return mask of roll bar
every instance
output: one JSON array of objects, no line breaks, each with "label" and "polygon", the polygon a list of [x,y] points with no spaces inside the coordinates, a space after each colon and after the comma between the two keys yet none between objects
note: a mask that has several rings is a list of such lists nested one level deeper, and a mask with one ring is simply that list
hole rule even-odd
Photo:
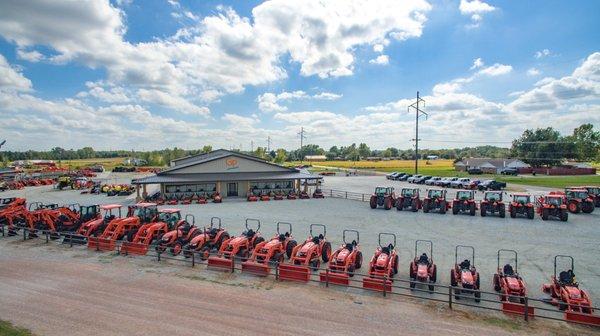
[{"label": "roll bar", "polygon": [[424,243],[429,245],[430,253],[430,255],[428,256],[432,257],[433,253],[433,242],[429,240],[416,240],[415,243],[415,258],[418,257],[417,253],[418,249],[418,244],[420,243]]},{"label": "roll bar", "polygon": [[312,237],[316,236],[313,233],[313,227],[321,227],[323,231],[323,237],[327,236],[326,235],[326,226],[322,224],[310,224],[310,233],[311,237]]},{"label": "roll bar", "polygon": [[39,202],[33,202],[29,204],[28,210],[31,211],[32,211],[32,207],[34,211],[42,208],[43,207],[43,203]]},{"label": "roll bar", "polygon": [[382,237],[389,236],[389,237],[393,237],[393,247],[396,247],[397,241],[396,235],[393,233],[381,232],[383,233],[379,233],[378,237],[379,245],[381,248],[386,247],[382,245],[381,240],[382,242]]},{"label": "roll bar", "polygon": [[501,253],[503,252],[510,253],[514,254],[515,265],[514,270],[515,273],[518,273],[518,255],[517,251],[509,249],[499,249],[497,253],[497,267],[500,268],[500,261]]},{"label": "roll bar", "polygon": [[574,259],[572,256],[566,255],[556,255],[554,258],[554,275],[556,278],[557,272],[557,263],[558,259],[570,259],[571,263],[571,268],[570,268],[574,273]]},{"label": "roll bar", "polygon": [[290,230],[286,232],[290,235],[292,234],[292,224],[288,222],[277,222],[277,226],[276,224],[277,229],[277,233],[280,234],[281,234],[280,230],[280,226],[283,225],[287,226],[289,229]]},{"label": "roll bar", "polygon": [[257,224],[257,229],[254,231],[257,232],[260,230],[260,220],[256,219],[247,218],[245,221],[245,226],[249,231],[249,222],[253,222]]},{"label": "roll bar", "polygon": [[475,251],[473,246],[457,245],[455,248],[455,263],[458,264],[458,253],[459,249],[470,249],[472,252],[472,258],[471,263],[474,267],[475,263],[474,261],[475,259]]},{"label": "roll bar", "polygon": [[356,237],[355,241],[357,245],[358,244],[360,240],[359,239],[359,232],[356,230],[343,230],[343,239],[344,243],[348,244],[348,242],[346,240],[346,233],[355,233]]},{"label": "roll bar", "polygon": [[214,226],[214,223],[217,222],[218,222],[218,229],[221,229],[222,225],[221,224],[222,222],[220,217],[211,217],[210,224],[210,226],[211,230]]},{"label": "roll bar", "polygon": [[185,219],[186,222],[189,223],[191,222],[188,219],[190,216],[192,220],[191,223],[193,225],[195,225],[195,216],[191,214],[186,214]]}]

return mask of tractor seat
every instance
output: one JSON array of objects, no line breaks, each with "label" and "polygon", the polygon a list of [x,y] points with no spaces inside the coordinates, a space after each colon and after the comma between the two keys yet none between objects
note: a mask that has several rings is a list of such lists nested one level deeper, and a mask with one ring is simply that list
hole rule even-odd
[{"label": "tractor seat", "polygon": [[245,236],[248,238],[252,238],[255,234],[255,232],[251,229],[249,229],[249,230],[245,232]]},{"label": "tractor seat", "polygon": [[286,239],[286,235],[284,234],[279,234],[278,239],[280,242],[284,242]]},{"label": "tractor seat", "polygon": [[312,242],[315,244],[319,244],[320,240],[320,237],[319,236],[315,236],[312,238]]},{"label": "tractor seat", "polygon": [[188,222],[184,222],[182,225],[182,226],[181,230],[184,235],[187,235],[187,232],[188,234],[191,228],[191,226]]},{"label": "tractor seat", "polygon": [[215,237],[218,231],[216,228],[213,228],[209,230],[208,234],[211,238]]},{"label": "tractor seat", "polygon": [[429,264],[429,260],[427,255],[428,254],[424,253],[420,256],[418,263],[423,264]]},{"label": "tractor seat", "polygon": [[352,243],[348,243],[345,245],[345,249],[349,250],[347,251],[352,251],[354,246]]},{"label": "tractor seat", "polygon": [[515,275],[514,270],[510,264],[506,264],[505,266],[504,264],[503,271],[504,275],[508,276],[512,276]]},{"label": "tractor seat", "polygon": [[464,261],[459,264],[461,265],[459,265],[461,269],[466,270],[470,269],[470,261],[468,260],[464,260]]},{"label": "tractor seat", "polygon": [[572,284],[574,281],[574,274],[572,270],[567,270],[569,271],[564,271],[560,272],[559,277],[559,281],[564,284]]}]

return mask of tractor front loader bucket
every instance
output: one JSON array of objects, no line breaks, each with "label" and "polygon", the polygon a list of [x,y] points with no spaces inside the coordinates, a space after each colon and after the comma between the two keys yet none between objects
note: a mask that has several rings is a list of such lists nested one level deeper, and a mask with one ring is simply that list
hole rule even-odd
[{"label": "tractor front loader bucket", "polygon": [[249,273],[260,276],[268,276],[270,272],[270,269],[268,265],[262,263],[258,263],[253,261],[244,261],[246,262],[242,262],[242,272],[247,273]]},{"label": "tractor front loader bucket", "polygon": [[282,264],[278,265],[279,273],[279,280],[286,280],[306,282],[310,281],[311,273],[309,267],[300,265]]},{"label": "tractor front loader bucket", "polygon": [[566,321],[575,322],[589,325],[594,326],[600,326],[600,316],[596,315],[577,312],[571,311],[567,311],[564,316]]},{"label": "tractor front loader bucket", "polygon": [[391,292],[392,288],[392,281],[388,280],[385,280],[381,278],[376,278],[367,277],[363,278],[363,288],[378,291],[382,291]]},{"label": "tractor front loader bucket", "polygon": [[88,249],[100,251],[114,251],[116,247],[116,241],[111,239],[95,237],[91,237],[89,238],[88,239]]},{"label": "tractor front loader bucket", "polygon": [[[525,307],[523,304],[512,302],[507,301],[503,301],[502,304],[502,308],[503,312],[509,314],[513,314],[524,315],[525,313]],[[534,317],[534,307],[530,306],[528,306],[528,314],[529,318]]]},{"label": "tractor front loader bucket", "polygon": [[234,261],[233,259],[229,259],[221,256],[212,256],[208,258],[208,262],[207,267],[212,270],[216,270],[223,271],[233,272],[234,268]]},{"label": "tractor front loader bucket", "polygon": [[130,254],[135,255],[145,255],[148,251],[148,245],[140,243],[127,242],[123,242],[120,249],[120,253],[126,255]]},{"label": "tractor front loader bucket", "polygon": [[79,234],[73,233],[64,233],[62,234],[64,237],[61,244],[85,245],[88,243],[88,237]]},{"label": "tractor front loader bucket", "polygon": [[323,282],[332,284],[343,285],[348,286],[350,281],[348,275],[344,273],[340,273],[330,272],[324,271],[326,272],[322,272],[318,275],[320,276],[320,281]]}]

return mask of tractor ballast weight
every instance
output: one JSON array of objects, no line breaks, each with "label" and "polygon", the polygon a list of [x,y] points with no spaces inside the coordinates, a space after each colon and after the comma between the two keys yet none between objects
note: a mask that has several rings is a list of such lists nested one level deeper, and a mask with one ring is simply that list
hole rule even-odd
[{"label": "tractor ballast weight", "polygon": [[[261,276],[265,276],[269,275],[271,267],[276,267],[283,262],[286,255],[289,259],[292,255],[293,249],[297,246],[297,242],[292,237],[292,227],[291,223],[285,222],[277,222],[277,233],[270,241],[262,241],[255,246],[249,259],[243,262],[242,263],[242,272],[246,272]],[[288,227],[284,233],[281,229],[282,225]]]},{"label": "tractor ballast weight", "polygon": [[427,194],[422,203],[423,212],[426,213],[434,211],[441,214],[445,214],[451,207],[450,203],[446,200],[446,193],[447,195],[446,189],[428,189]]},{"label": "tractor ballast weight", "polygon": [[[396,235],[392,233],[379,233],[378,237],[379,245],[370,261],[369,266],[368,275],[363,278],[363,288],[378,291],[382,291],[391,292],[392,288],[393,277],[398,273],[399,261],[399,257],[395,249],[397,241],[396,239]],[[385,236],[393,238],[393,243],[384,246],[382,243],[382,237],[386,237]]]},{"label": "tractor ballast weight", "polygon": [[555,218],[566,222],[568,219],[568,212],[566,202],[566,198],[561,195],[552,194],[552,191],[550,194],[540,197],[536,200],[537,208],[536,207],[537,212],[543,220],[547,220],[550,218]]},{"label": "tractor ballast weight", "polygon": [[515,218],[520,215],[525,216],[530,219],[534,219],[535,211],[535,207],[530,194],[518,193],[512,194],[512,199],[509,205],[509,212],[511,218]]},{"label": "tractor ballast weight", "polygon": [[[320,281],[341,285],[349,285],[350,277],[354,276],[355,271],[361,268],[363,259],[362,253],[359,249],[359,232],[355,230],[343,230],[343,244],[335,251],[332,254],[326,271],[320,273]],[[355,234],[355,239],[349,242],[346,237],[349,233]]]},{"label": "tractor ballast weight", "polygon": [[484,199],[480,201],[480,212],[482,217],[489,215],[497,215],[501,218],[504,218],[506,213],[506,206],[503,200],[504,191],[486,191],[484,195]]},{"label": "tractor ballast weight", "polygon": [[[433,257],[433,242],[428,240],[416,240],[415,243],[414,256],[415,254],[414,260],[410,263],[409,270],[410,280],[411,278],[410,289],[415,288],[417,283],[427,284],[429,291],[433,292],[435,288],[435,284],[437,280],[437,267],[434,262]],[[419,255],[418,250],[419,243],[423,243],[429,245],[429,256],[426,252]]]},{"label": "tractor ballast weight", "polygon": [[[493,280],[493,286],[495,291],[500,293],[499,297],[502,304],[502,310],[506,313],[525,315],[525,298],[527,295],[527,290],[525,282],[518,272],[518,254],[515,250],[499,249],[497,255],[497,271],[494,275]],[[514,267],[509,263],[508,263],[501,267],[500,261],[502,253],[507,254],[505,253],[514,254]],[[528,305],[528,316],[534,316],[534,307]]]},{"label": "tractor ballast weight", "polygon": [[[212,269],[232,272],[234,268],[236,259],[243,262],[249,257],[250,253],[256,245],[264,241],[264,238],[260,236],[260,221],[256,219],[246,219],[245,224],[246,230],[239,236],[230,238],[224,241],[221,246],[217,255],[208,257],[208,267]],[[252,230],[249,226],[249,222],[253,222],[256,223],[256,230]]]},{"label": "tractor ballast weight", "polygon": [[370,205],[371,209],[375,209],[379,206],[383,206],[385,210],[390,210],[394,206],[396,199],[393,187],[376,187],[375,192],[371,195],[370,200]]},{"label": "tractor ballast weight", "polygon": [[422,208],[422,201],[419,195],[419,188],[403,188],[400,194],[396,200],[395,205],[398,211],[401,211],[407,208],[414,212],[416,212]]},{"label": "tractor ballast weight", "polygon": [[[310,280],[311,275],[311,271],[320,268],[321,262],[325,263],[329,261],[331,257],[331,244],[326,239],[326,229],[325,225],[319,224],[310,224],[310,235],[306,241],[296,246],[293,250],[289,263],[282,263],[278,265],[279,273],[279,279],[284,280],[301,281],[306,282]],[[313,229],[318,227],[322,229],[322,233],[315,235]]]},{"label": "tractor ballast weight", "polygon": [[460,190],[456,192],[456,196],[452,203],[452,211],[454,215],[461,213],[467,213],[472,216],[475,216],[477,209],[477,205],[475,201],[474,196],[475,190]]},{"label": "tractor ballast weight", "polygon": [[[480,286],[480,277],[474,263],[475,257],[475,252],[474,247],[471,246],[457,245],[455,249],[455,267],[450,271],[451,286],[454,287],[455,300],[461,299],[463,293],[469,294],[473,294],[476,302],[480,302],[481,295]],[[467,259],[460,263],[458,263],[458,255],[459,249],[469,249],[472,253],[471,260]]]}]

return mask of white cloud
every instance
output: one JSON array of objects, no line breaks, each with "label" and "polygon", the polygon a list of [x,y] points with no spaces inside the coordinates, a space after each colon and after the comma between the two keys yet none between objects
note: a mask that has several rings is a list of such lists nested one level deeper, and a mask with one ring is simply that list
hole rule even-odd
[{"label": "white cloud", "polygon": [[107,86],[100,82],[87,82],[86,85],[88,87],[88,91],[83,91],[78,93],[75,97],[82,98],[86,98],[91,97],[103,102],[114,103],[127,103],[131,101],[131,99],[125,89],[121,87],[113,87]]},{"label": "white cloud", "polygon": [[0,91],[30,91],[32,87],[31,81],[22,74],[20,69],[16,67],[10,65],[3,55],[0,54]]},{"label": "white cloud", "polygon": [[497,63],[493,65],[482,69],[478,72],[479,75],[494,76],[498,76],[507,74],[511,72],[513,68],[509,65],[506,65]]},{"label": "white cloud", "polygon": [[541,74],[541,71],[538,69],[534,67],[531,68],[527,70],[527,75],[530,76],[537,76]]},{"label": "white cloud", "polygon": [[340,99],[343,95],[342,94],[338,94],[327,92],[321,92],[323,93],[316,94],[312,96],[314,99],[327,100],[336,100]]},{"label": "white cloud", "polygon": [[373,47],[373,51],[379,53],[383,52],[384,48],[384,46],[385,45],[377,43],[379,44],[374,44]]},{"label": "white cloud", "polygon": [[534,53],[534,57],[537,59],[543,58],[551,55],[551,53],[549,49],[542,49],[544,50],[537,51]]},{"label": "white cloud", "polygon": [[33,50],[29,51],[21,48],[17,48],[17,57],[20,59],[28,61],[34,63],[38,62],[44,59],[44,55],[39,52],[35,50]]},{"label": "white cloud", "polygon": [[496,63],[492,66],[484,67],[484,62],[480,57],[474,60],[473,64],[469,70],[480,69],[469,77],[463,77],[454,79],[448,82],[439,83],[434,86],[432,90],[435,95],[458,92],[462,90],[464,85],[470,83],[479,78],[494,77],[508,74],[508,73],[512,72],[513,66]]},{"label": "white cloud", "polygon": [[474,58],[473,64],[470,69],[471,70],[478,69],[476,68],[481,68],[484,64],[482,58],[476,58],[475,60]]},{"label": "white cloud", "polygon": [[286,106],[283,106],[278,102],[302,99],[331,100],[329,101],[340,99],[343,95],[327,92],[322,92],[311,96],[305,92],[300,90],[290,92],[285,91],[279,94],[276,94],[268,92],[258,96],[256,100],[260,111],[267,112],[281,112],[289,110]]},{"label": "white cloud", "polygon": [[137,96],[144,101],[161,105],[182,113],[187,114],[206,117],[210,115],[210,110],[206,107],[198,106],[179,96],[170,94],[159,90],[153,90],[141,89],[137,91]]},{"label": "white cloud", "polygon": [[465,0],[461,0],[459,5],[459,9],[462,15],[470,16],[471,20],[471,24],[466,27],[473,28],[478,27],[483,19],[483,14],[491,12],[497,9],[493,6],[485,2],[478,0],[471,0],[473,1]]},{"label": "white cloud", "polygon": [[386,65],[389,63],[389,59],[388,55],[379,55],[378,57],[369,61],[370,64],[385,65]]},{"label": "white cloud", "polygon": [[233,126],[235,127],[246,128],[250,128],[257,123],[258,123],[258,119],[249,117],[242,116],[237,114],[226,113],[221,119],[229,123]]}]

